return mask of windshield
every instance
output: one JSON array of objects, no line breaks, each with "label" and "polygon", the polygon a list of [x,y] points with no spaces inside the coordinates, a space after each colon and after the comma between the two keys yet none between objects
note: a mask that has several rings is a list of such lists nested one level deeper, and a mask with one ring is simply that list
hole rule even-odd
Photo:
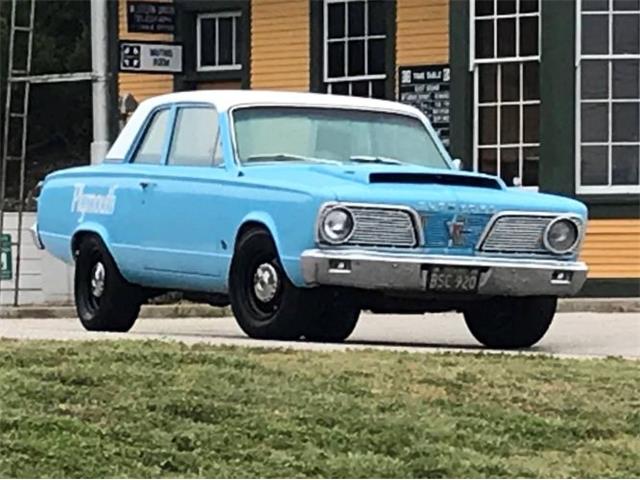
[{"label": "windshield", "polygon": [[241,108],[234,111],[233,116],[238,157],[242,164],[264,162],[355,163],[412,164],[440,168],[449,168],[438,146],[421,121],[411,116],[386,112],[310,107],[278,107]]}]

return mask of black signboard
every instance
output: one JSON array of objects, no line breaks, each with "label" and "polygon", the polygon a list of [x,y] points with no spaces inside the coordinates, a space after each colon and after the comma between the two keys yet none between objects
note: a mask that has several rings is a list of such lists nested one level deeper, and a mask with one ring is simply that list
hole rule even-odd
[{"label": "black signboard", "polygon": [[127,27],[129,32],[150,33],[174,33],[175,29],[175,8],[172,3],[162,2],[127,1]]},{"label": "black signboard", "polygon": [[399,68],[399,97],[400,102],[414,106],[425,114],[438,134],[444,145],[448,148],[450,140],[450,69],[448,65],[423,65],[421,66],[404,66]]}]

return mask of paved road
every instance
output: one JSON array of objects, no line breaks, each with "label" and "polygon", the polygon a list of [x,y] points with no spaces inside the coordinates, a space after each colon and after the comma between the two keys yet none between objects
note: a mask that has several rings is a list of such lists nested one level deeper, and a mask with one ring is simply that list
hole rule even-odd
[{"label": "paved road", "polygon": [[[476,351],[483,350],[467,331],[461,316],[457,314],[431,314],[427,315],[363,315],[355,331],[345,344],[314,344],[306,342],[284,342],[249,340],[236,325],[233,318],[211,318],[139,319],[132,331],[126,334],[92,333],[83,330],[77,319],[0,319],[0,337],[27,339],[77,339],[81,340],[98,339],[166,339],[191,343],[204,342],[214,344],[283,347],[318,350],[326,350],[350,348],[379,348],[429,352],[443,349],[450,350]],[[636,313],[563,313],[557,315],[549,331],[543,340],[528,352],[576,356],[606,356],[610,355],[640,358],[640,315]]]}]

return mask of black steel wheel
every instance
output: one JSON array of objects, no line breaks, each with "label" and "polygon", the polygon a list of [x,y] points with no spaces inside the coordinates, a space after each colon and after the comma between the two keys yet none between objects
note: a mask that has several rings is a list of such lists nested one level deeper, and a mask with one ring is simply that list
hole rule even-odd
[{"label": "black steel wheel", "polygon": [[75,267],[74,286],[76,309],[80,320],[85,329],[92,331],[103,331],[126,332],[131,328],[137,319],[142,301],[141,291],[138,287],[130,284],[122,277],[113,259],[99,237],[92,234],[83,238],[79,246]]},{"label": "black steel wheel", "polygon": [[469,308],[464,313],[465,320],[469,330],[478,341],[489,348],[512,349],[531,347],[542,339],[549,328],[556,311],[557,297],[500,297],[480,302]]},{"label": "black steel wheel", "polygon": [[314,310],[316,294],[313,290],[295,287],[289,280],[280,263],[276,248],[269,232],[260,228],[254,228],[245,233],[238,241],[230,269],[229,286],[229,295],[233,312],[240,327],[249,336],[253,338],[291,340],[300,339],[306,319]]}]

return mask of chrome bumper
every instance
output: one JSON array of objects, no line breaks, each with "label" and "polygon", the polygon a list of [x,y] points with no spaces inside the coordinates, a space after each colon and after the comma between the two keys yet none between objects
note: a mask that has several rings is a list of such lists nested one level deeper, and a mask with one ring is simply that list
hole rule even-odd
[{"label": "chrome bumper", "polygon": [[587,269],[586,263],[549,260],[525,259],[506,259],[491,257],[393,254],[356,250],[326,250],[314,249],[303,252],[301,257],[303,278],[308,285],[326,285],[352,287],[373,290],[387,290],[426,291],[426,284],[429,268],[438,266],[469,267],[481,270],[476,295],[528,296],[535,295],[569,296],[577,293],[586,279]]},{"label": "chrome bumper", "polygon": [[38,249],[43,250],[44,246],[41,240],[39,235],[37,226],[37,222],[31,226],[29,230],[34,244]]}]

